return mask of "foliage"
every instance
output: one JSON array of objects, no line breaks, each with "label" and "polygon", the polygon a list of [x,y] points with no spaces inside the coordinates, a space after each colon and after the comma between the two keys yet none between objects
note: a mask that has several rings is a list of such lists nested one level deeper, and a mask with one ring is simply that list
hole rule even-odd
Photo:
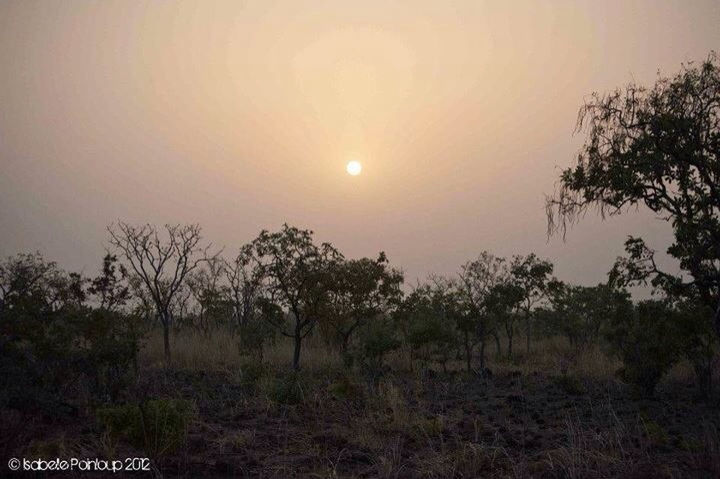
[{"label": "foliage", "polygon": [[252,391],[257,387],[266,372],[266,368],[261,362],[249,360],[243,360],[239,367],[242,385]]},{"label": "foliage", "polygon": [[583,385],[577,377],[573,376],[565,375],[557,376],[554,379],[555,384],[565,393],[571,395],[579,395],[584,393],[585,389]]},{"label": "foliage", "polygon": [[405,340],[412,351],[413,357],[418,358],[425,362],[434,362],[439,363],[445,368],[448,361],[455,351],[456,337],[452,319],[453,311],[453,296],[445,284],[437,280],[435,283],[418,286],[410,293],[398,310],[398,319],[404,323],[405,335]]},{"label": "foliage", "polygon": [[619,318],[632,314],[632,304],[626,291],[614,289],[607,285],[602,284],[592,287],[569,285],[562,283],[556,283],[550,291],[550,310],[546,310],[542,316],[545,329],[549,334],[561,334],[567,337],[570,343],[577,348],[582,348],[591,343],[598,343],[602,332],[610,323],[617,322]]},{"label": "foliage", "polygon": [[296,405],[302,403],[305,399],[305,384],[300,373],[296,371],[291,372],[279,375],[271,379],[268,385],[266,392],[269,399],[277,404],[290,405]]},{"label": "foliage", "polygon": [[550,261],[540,259],[532,253],[526,256],[518,255],[513,256],[509,266],[510,279],[518,294],[517,312],[524,318],[527,347],[527,352],[530,353],[530,340],[532,333],[533,309],[546,298],[551,282],[551,277],[554,267]]},{"label": "foliage", "polygon": [[[11,257],[0,265],[0,281],[3,293],[2,308],[0,312],[0,360],[4,373],[2,377],[2,403],[22,409],[38,407],[46,409],[61,406],[75,408],[78,401],[84,400],[80,393],[88,393],[97,401],[117,396],[124,385],[136,356],[142,331],[135,317],[116,310],[125,294],[115,294],[125,287],[107,286],[120,281],[114,274],[113,260],[105,259],[102,276],[90,281],[77,274],[63,272],[53,262],[47,262],[38,254]],[[106,307],[93,308],[87,303],[89,299]],[[89,282],[93,287],[85,288]]]},{"label": "foliage", "polygon": [[491,291],[499,284],[505,281],[508,274],[505,260],[494,256],[484,250],[476,259],[463,265],[459,274],[459,280],[456,287],[458,305],[456,318],[456,326],[461,336],[465,353],[466,367],[469,372],[472,368],[473,350],[477,342],[481,343],[480,360],[480,368],[484,369],[484,345],[489,336],[497,331],[498,325],[496,320],[497,316],[492,313],[489,301]]},{"label": "foliage", "polygon": [[238,327],[243,327],[256,318],[258,309],[257,303],[261,296],[262,277],[263,271],[256,262],[256,257],[253,253],[253,244],[246,244],[240,250],[238,254],[232,261],[224,260],[224,266],[223,270],[227,281],[227,290],[232,308],[232,316],[235,323]]},{"label": "foliage", "polygon": [[275,341],[276,331],[271,322],[264,319],[268,316],[263,316],[253,319],[242,325],[238,329],[239,338],[238,347],[241,355],[249,355],[261,362],[264,358],[264,349],[267,344]]},{"label": "foliage", "polygon": [[[311,333],[328,305],[332,265],[343,259],[341,254],[329,243],[324,243],[319,246],[313,243],[312,231],[299,229],[285,224],[280,231],[272,233],[263,230],[252,243],[252,253],[260,269],[263,280],[262,290],[268,301],[278,306],[291,316],[291,326],[287,328],[287,321],[271,323],[284,335],[294,339],[293,369],[299,370],[302,340]],[[272,321],[279,318],[267,317]]]},{"label": "foliage", "polygon": [[354,260],[344,260],[333,263],[330,273],[329,305],[323,320],[323,326],[328,326],[340,342],[343,352],[347,354],[352,334],[366,322],[381,314],[389,313],[399,303],[402,293],[400,286],[403,281],[402,273],[389,267],[389,261],[382,251],[376,260],[365,258]]},{"label": "foliage", "polygon": [[98,419],[108,430],[113,437],[125,439],[132,445],[148,454],[151,458],[156,459],[167,453],[171,452],[179,446],[185,438],[188,426],[194,415],[194,410],[190,402],[179,399],[154,399],[135,404],[107,407],[98,409],[97,414]]},{"label": "foliage", "polygon": [[652,395],[659,381],[664,375],[682,356],[683,339],[679,332],[678,326],[679,322],[677,313],[666,300],[647,300],[638,304],[632,314],[615,317],[607,333],[607,340],[623,361],[624,366],[620,373],[621,378],[635,387],[641,393],[648,396]]},{"label": "foliage", "polygon": [[[618,214],[633,206],[642,205],[671,224],[675,240],[667,249],[667,253],[678,260],[682,270],[689,274],[693,281],[660,270],[655,261],[655,252],[640,238],[631,238],[626,242],[627,257],[619,260],[612,272],[613,279],[623,284],[650,282],[668,295],[697,298],[713,311],[716,334],[720,335],[720,64],[715,52],[699,65],[688,64],[673,78],[660,77],[652,88],[646,88],[633,84],[602,96],[595,94],[579,111],[578,130],[587,129],[587,137],[574,166],[561,172],[559,190],[547,201],[548,225],[550,233],[560,228],[563,232],[592,206],[597,207],[603,216]],[[711,312],[706,321],[713,319]]]},{"label": "foliage", "polygon": [[211,329],[220,326],[233,327],[229,320],[232,316],[232,306],[227,289],[222,282],[225,272],[225,264],[220,257],[207,258],[203,265],[188,273],[185,283],[194,301],[194,309],[191,313],[194,321],[194,326],[205,334],[210,334]]},{"label": "foliage", "polygon": [[342,374],[339,378],[328,386],[328,391],[335,399],[342,400],[360,401],[363,399],[364,391],[361,384],[357,383],[349,374]]},{"label": "foliage", "polygon": [[389,317],[384,316],[378,316],[369,321],[361,327],[357,344],[351,353],[350,357],[354,359],[365,371],[376,374],[382,371],[385,358],[388,354],[397,349],[401,346],[401,341],[395,328]]}]

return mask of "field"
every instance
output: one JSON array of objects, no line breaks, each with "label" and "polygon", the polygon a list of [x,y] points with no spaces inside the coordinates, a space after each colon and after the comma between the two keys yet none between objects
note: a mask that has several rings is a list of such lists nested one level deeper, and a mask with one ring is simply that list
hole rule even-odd
[{"label": "field", "polygon": [[167,371],[162,365],[162,337],[153,332],[143,349],[135,378],[121,402],[141,402],[143,398],[185,400],[190,407],[177,437],[171,428],[147,428],[140,442],[112,436],[90,410],[44,418],[5,413],[2,419],[4,453],[8,457],[151,457],[154,473],[167,477],[438,477],[717,477],[720,473],[720,413],[706,401],[697,401],[690,371],[681,364],[662,382],[654,399],[639,399],[613,375],[618,364],[593,348],[567,364],[569,348],[557,339],[535,343],[530,355],[517,354],[513,361],[499,360],[491,350],[489,368],[483,375],[462,371],[462,361],[450,362],[447,373],[410,361],[402,351],[390,358],[388,368],[373,375],[342,367],[338,354],[317,341],[308,341],[302,370],[296,375],[289,372],[290,345],[280,342],[267,349],[263,364],[240,356],[234,338],[228,335],[180,334],[174,338],[174,366]]}]

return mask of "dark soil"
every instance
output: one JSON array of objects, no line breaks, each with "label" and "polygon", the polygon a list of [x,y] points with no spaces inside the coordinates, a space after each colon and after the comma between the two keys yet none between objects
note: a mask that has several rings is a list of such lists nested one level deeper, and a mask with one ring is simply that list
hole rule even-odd
[{"label": "dark soil", "polygon": [[[667,386],[652,399],[638,399],[624,384],[580,381],[575,379],[510,373],[484,379],[462,373],[389,375],[377,381],[350,380],[351,387],[333,389],[341,373],[329,373],[303,381],[301,403],[289,405],[276,402],[263,393],[262,384],[245,384],[235,375],[154,371],[134,392],[152,397],[181,397],[195,402],[197,412],[183,444],[173,452],[155,460],[156,472],[165,477],[646,477],[719,477],[720,411],[711,402],[695,399],[693,388],[681,385]],[[37,438],[46,446],[61,437],[65,453],[82,450],[87,457],[97,453],[99,426],[86,416],[87,426],[78,425],[79,420],[46,421],[5,413],[4,427],[17,427],[13,442],[6,438],[4,446],[7,458],[39,450]],[[115,453],[119,457],[144,456],[122,442]]]}]

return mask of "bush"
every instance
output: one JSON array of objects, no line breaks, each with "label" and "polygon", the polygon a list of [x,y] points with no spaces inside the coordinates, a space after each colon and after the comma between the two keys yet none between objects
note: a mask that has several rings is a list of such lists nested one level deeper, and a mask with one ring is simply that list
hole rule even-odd
[{"label": "bush", "polygon": [[238,328],[239,338],[238,347],[240,355],[253,357],[258,361],[262,362],[264,358],[264,352],[265,346],[269,343],[273,343],[275,339],[275,330],[268,321],[258,318],[256,318],[242,325]]},{"label": "bush", "polygon": [[294,405],[302,403],[305,397],[304,389],[304,383],[299,373],[295,372],[291,372],[274,378],[270,381],[266,392],[269,399],[275,403],[287,405]]},{"label": "bush", "polygon": [[246,360],[241,363],[240,368],[241,384],[250,391],[254,391],[265,373],[265,368],[263,364],[257,361]]},{"label": "bush", "polygon": [[616,318],[608,332],[607,337],[612,347],[622,360],[624,367],[617,373],[621,379],[635,387],[638,392],[646,396],[651,396],[659,382],[668,370],[680,359],[684,340],[679,333],[677,313],[665,301],[651,300],[639,303],[632,314]]},{"label": "bush", "polygon": [[0,284],[5,293],[0,302],[0,365],[3,373],[0,377],[0,404],[24,410],[35,409],[56,412],[75,409],[89,398],[93,402],[116,398],[125,385],[137,354],[141,332],[137,318],[105,307],[92,308],[86,304],[87,296],[92,289],[85,290],[86,279],[76,274],[68,274],[58,269],[55,264],[45,262],[40,255],[20,255],[0,264]]},{"label": "bush", "polygon": [[579,379],[573,376],[562,375],[554,378],[554,383],[567,394],[572,395],[579,395],[585,393],[585,389]]},{"label": "bush", "polygon": [[185,438],[188,425],[194,415],[192,404],[187,401],[178,399],[154,399],[143,403],[103,408],[97,411],[98,419],[106,428],[112,437],[124,439],[153,458],[157,458],[168,452],[172,452]]},{"label": "bush", "polygon": [[352,351],[352,356],[363,370],[374,375],[379,374],[383,369],[385,357],[391,352],[397,349],[401,343],[392,324],[385,318],[376,318],[366,324],[363,328],[359,330],[357,346]]},{"label": "bush", "polygon": [[352,380],[349,376],[344,374],[342,375],[335,381],[328,386],[328,392],[335,398],[339,400],[363,400],[363,389],[361,385]]}]

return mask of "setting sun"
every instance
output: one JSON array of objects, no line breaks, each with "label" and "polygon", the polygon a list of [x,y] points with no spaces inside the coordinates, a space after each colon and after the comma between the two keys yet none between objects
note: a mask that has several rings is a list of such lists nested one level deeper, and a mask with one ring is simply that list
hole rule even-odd
[{"label": "setting sun", "polygon": [[353,176],[356,176],[360,174],[362,170],[362,166],[360,162],[354,160],[347,163],[346,168],[347,173]]}]

